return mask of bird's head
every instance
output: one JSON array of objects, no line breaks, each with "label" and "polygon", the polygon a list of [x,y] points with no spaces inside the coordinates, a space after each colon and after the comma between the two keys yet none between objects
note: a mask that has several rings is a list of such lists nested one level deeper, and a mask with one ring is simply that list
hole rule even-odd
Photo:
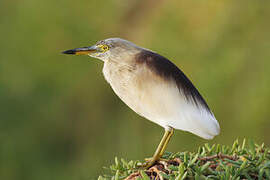
[{"label": "bird's head", "polygon": [[86,55],[106,61],[108,59],[117,59],[122,60],[127,58],[124,57],[128,57],[133,54],[135,54],[142,48],[140,48],[134,44],[126,40],[119,38],[111,38],[99,41],[94,45],[80,48],[77,48],[69,50],[63,52],[64,54],[81,55]]}]

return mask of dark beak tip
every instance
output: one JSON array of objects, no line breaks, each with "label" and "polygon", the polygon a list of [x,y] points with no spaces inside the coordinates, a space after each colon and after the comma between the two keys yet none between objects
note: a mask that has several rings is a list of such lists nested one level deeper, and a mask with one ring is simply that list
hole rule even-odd
[{"label": "dark beak tip", "polygon": [[62,54],[75,54],[77,52],[74,50],[65,50],[67,51],[63,51]]}]

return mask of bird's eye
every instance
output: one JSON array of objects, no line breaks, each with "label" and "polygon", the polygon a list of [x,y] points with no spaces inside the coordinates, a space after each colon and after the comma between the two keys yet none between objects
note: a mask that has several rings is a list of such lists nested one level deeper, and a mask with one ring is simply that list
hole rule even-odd
[{"label": "bird's eye", "polygon": [[102,47],[103,51],[106,51],[110,48],[106,45],[103,45]]},{"label": "bird's eye", "polygon": [[109,51],[109,46],[104,44],[105,45],[98,45],[98,47],[102,49],[103,52],[107,51],[108,49]]}]

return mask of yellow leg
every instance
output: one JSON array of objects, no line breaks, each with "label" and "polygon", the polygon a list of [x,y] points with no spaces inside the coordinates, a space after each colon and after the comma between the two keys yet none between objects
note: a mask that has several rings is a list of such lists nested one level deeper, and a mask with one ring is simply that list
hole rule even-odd
[{"label": "yellow leg", "polygon": [[173,132],[173,128],[169,128],[171,129],[167,131],[169,132],[167,139],[166,137],[166,141],[165,141],[163,146],[159,154],[161,159],[161,157],[162,157],[167,147],[171,137],[172,136],[174,131]]},{"label": "yellow leg", "polygon": [[145,165],[146,168],[148,168],[152,166],[155,162],[161,158],[164,153],[170,139],[173,133],[173,128],[168,128],[170,129],[165,129],[165,132],[162,138],[160,143],[157,148],[153,156]]}]

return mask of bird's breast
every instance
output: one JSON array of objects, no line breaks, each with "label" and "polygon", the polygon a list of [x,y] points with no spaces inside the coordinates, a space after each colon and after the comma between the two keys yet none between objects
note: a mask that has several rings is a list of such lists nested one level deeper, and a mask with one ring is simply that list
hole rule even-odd
[{"label": "bird's breast", "polygon": [[138,91],[138,87],[136,71],[136,67],[129,65],[122,65],[114,63],[106,62],[104,63],[103,72],[104,76],[106,80],[111,86],[114,92],[118,95],[120,99],[124,102],[132,109],[136,112],[140,114],[139,108],[139,104],[138,99],[140,99],[140,92]]},{"label": "bird's breast", "polygon": [[[164,82],[164,80],[150,71],[144,66],[121,66],[114,64],[109,63],[105,63],[103,69],[103,73],[107,81],[111,86],[115,93],[119,96],[122,101],[126,104],[133,110],[140,115],[163,126],[165,118],[175,115],[173,111],[175,108],[174,98],[175,93],[178,93],[178,90],[175,84],[168,82]],[[172,91],[168,93],[168,88]]]}]

